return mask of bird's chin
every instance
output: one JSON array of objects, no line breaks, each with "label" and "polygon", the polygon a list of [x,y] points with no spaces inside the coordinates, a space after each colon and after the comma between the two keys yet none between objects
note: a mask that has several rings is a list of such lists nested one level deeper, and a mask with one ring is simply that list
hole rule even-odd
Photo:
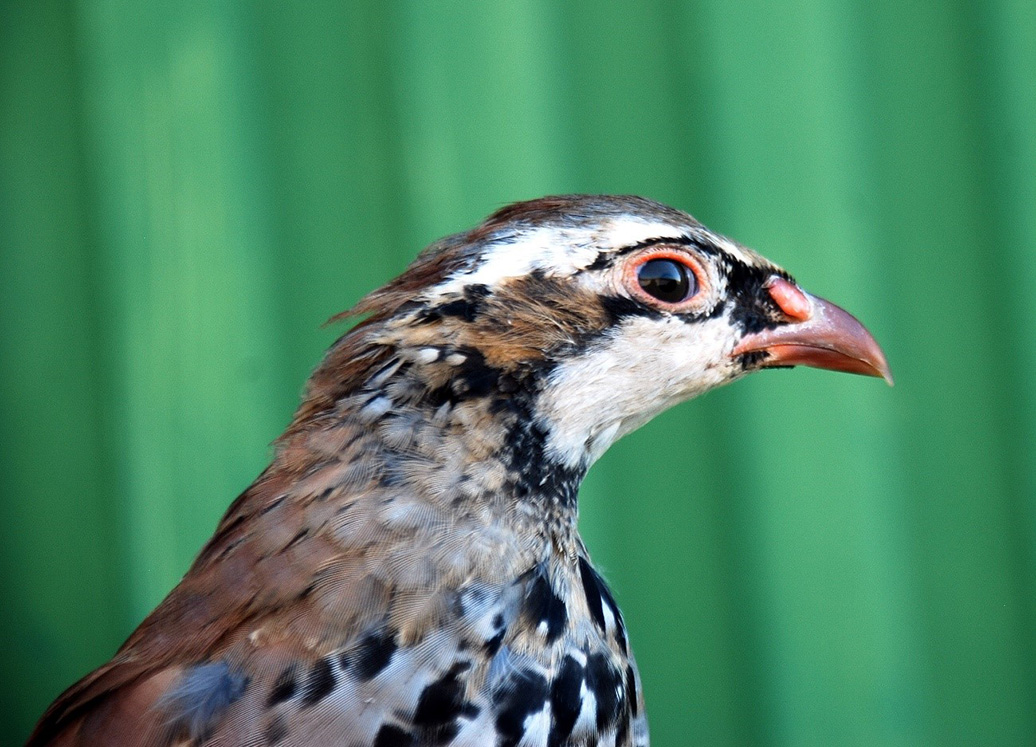
[{"label": "bird's chin", "polygon": [[749,368],[789,367],[801,365],[883,378],[892,386],[893,379],[884,353],[869,331],[852,315],[830,302],[802,291],[798,291],[809,306],[797,312],[798,320],[746,335],[731,353]]}]

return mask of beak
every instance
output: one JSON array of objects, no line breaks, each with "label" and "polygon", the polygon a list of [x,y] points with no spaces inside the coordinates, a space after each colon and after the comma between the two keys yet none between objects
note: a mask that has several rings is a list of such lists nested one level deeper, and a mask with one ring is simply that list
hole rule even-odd
[{"label": "beak", "polygon": [[788,323],[745,336],[731,354],[737,356],[752,353],[765,353],[761,367],[785,367],[802,365],[884,378],[891,387],[893,380],[885,355],[873,337],[857,319],[841,308],[821,298],[808,294],[784,278],[774,276],[765,287],[771,297],[790,319]]}]

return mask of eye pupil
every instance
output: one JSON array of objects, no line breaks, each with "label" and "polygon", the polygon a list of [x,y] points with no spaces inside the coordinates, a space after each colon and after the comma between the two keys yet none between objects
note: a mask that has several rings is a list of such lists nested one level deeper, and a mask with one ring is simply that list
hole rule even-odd
[{"label": "eye pupil", "polygon": [[647,293],[658,300],[669,303],[680,303],[696,292],[697,281],[694,275],[685,265],[675,260],[663,258],[647,260],[639,267],[637,276],[640,287]]}]

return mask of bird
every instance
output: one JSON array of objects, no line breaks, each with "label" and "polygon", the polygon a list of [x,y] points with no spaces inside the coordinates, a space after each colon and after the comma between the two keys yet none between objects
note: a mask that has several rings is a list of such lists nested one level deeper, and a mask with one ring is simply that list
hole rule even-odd
[{"label": "bird", "polygon": [[503,206],[474,228],[433,242],[398,276],[337,317],[359,320],[332,345],[312,375],[267,468],[231,505],[183,578],[109,661],[63,692],[39,721],[27,745],[347,745],[351,747],[590,747],[646,747],[649,738],[642,685],[621,611],[577,531],[577,491],[588,468],[617,440],[672,406],[761,369],[802,365],[892,379],[886,357],[872,335],[847,311],[802,289],[790,274],[754,251],[710,230],[683,211],[637,196],[560,195]]}]

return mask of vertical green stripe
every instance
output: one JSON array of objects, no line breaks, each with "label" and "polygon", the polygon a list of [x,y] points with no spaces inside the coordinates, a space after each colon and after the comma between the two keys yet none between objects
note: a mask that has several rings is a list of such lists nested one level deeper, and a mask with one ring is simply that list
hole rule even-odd
[{"label": "vertical green stripe", "polygon": [[113,501],[111,418],[105,406],[108,380],[103,330],[98,323],[98,300],[104,289],[92,263],[97,247],[83,144],[79,81],[75,64],[75,26],[65,4],[52,2],[5,8],[0,15],[0,533],[0,628],[5,642],[1,647],[0,742],[17,743],[64,680],[93,666],[112,651],[125,635],[126,592],[118,550],[121,536],[117,506]]},{"label": "vertical green stripe", "polygon": [[266,459],[266,446],[284,415],[267,407],[279,363],[260,353],[276,344],[276,312],[265,300],[271,293],[268,169],[256,131],[256,107],[241,16],[220,5],[200,11],[106,2],[83,7],[85,82],[97,95],[91,97],[89,142],[102,157],[97,180],[105,199],[98,218],[104,228],[101,260],[115,327],[118,365],[113,407],[124,442],[118,478],[126,483],[124,511],[131,559],[128,570],[137,614],[146,613],[176,580],[214,525],[226,499],[245,487]]}]

